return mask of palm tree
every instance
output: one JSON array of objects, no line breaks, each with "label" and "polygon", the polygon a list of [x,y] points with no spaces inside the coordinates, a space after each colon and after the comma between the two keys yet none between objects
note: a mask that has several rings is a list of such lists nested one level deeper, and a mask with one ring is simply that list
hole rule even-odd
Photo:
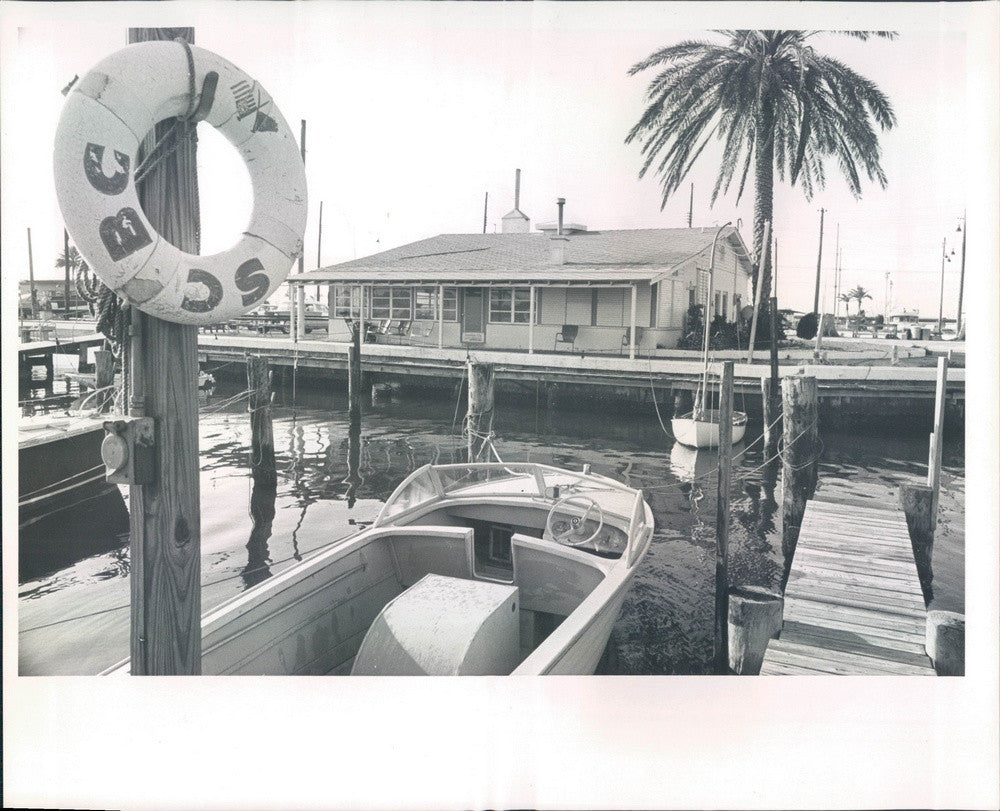
[{"label": "palm tree", "polygon": [[[724,141],[722,160],[711,201],[728,190],[735,174],[739,170],[738,202],[742,195],[752,163],[754,170],[754,291],[760,280],[762,301],[770,292],[770,255],[760,268],[764,222],[773,221],[773,191],[775,177],[800,185],[807,199],[826,185],[824,158],[834,157],[856,199],[861,196],[861,173],[884,188],[888,180],[880,164],[880,149],[873,121],[884,131],[896,123],[890,102],[875,84],[837,60],[818,54],[808,41],[822,31],[717,31],[728,39],[724,45],[706,41],[686,41],[659,50],[631,67],[629,76],[657,66],[660,70],[646,90],[647,108],[625,138],[626,144],[640,138],[645,159],[639,174],[641,179],[652,165],[662,184],[662,207],[678,188],[713,135]],[[872,35],[893,39],[893,32],[842,32],[865,41]]]},{"label": "palm tree", "polygon": [[69,246],[68,257],[64,254],[59,254],[56,259],[55,264],[55,268],[66,269],[68,264],[68,270],[74,274],[80,269],[88,267],[86,262],[80,254],[77,248],[73,245]]},{"label": "palm tree", "polygon": [[845,315],[849,316],[849,306],[853,298],[850,293],[842,293],[838,296],[838,300],[845,303]]},{"label": "palm tree", "polygon": [[866,289],[860,286],[857,286],[847,294],[850,300],[857,300],[858,304],[858,315],[860,315],[863,299],[872,299],[872,297]]}]

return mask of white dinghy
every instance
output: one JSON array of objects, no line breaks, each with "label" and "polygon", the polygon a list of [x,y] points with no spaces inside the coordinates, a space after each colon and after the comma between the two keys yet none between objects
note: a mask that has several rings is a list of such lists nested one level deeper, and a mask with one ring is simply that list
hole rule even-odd
[{"label": "white dinghy", "polygon": [[[673,417],[671,421],[672,431],[677,441],[689,447],[700,448],[718,447],[719,443],[719,411],[705,408],[708,387],[710,322],[709,311],[709,304],[712,300],[715,255],[718,238],[724,229],[731,225],[727,223],[717,231],[712,247],[708,277],[707,293],[704,316],[703,372],[696,395],[694,409],[690,412]],[[746,413],[734,410],[732,414],[732,440],[734,444],[742,440],[746,431],[747,417]]]},{"label": "white dinghy", "polygon": [[[422,466],[399,485],[370,527],[340,541],[206,614],[202,622],[202,672],[206,674],[501,675],[592,674],[601,658],[630,583],[649,546],[654,520],[642,492],[585,469],[580,473],[533,463],[475,463]],[[127,662],[113,670],[127,673]]]}]

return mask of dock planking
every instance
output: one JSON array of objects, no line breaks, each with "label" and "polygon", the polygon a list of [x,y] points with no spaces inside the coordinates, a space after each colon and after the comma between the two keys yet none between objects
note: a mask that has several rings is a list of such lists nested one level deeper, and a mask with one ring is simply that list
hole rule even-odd
[{"label": "dock planking", "polygon": [[779,639],[770,641],[760,675],[936,675],[925,649],[926,612],[904,515],[899,510],[855,503],[837,503],[812,499],[807,505],[785,593],[782,633]]}]

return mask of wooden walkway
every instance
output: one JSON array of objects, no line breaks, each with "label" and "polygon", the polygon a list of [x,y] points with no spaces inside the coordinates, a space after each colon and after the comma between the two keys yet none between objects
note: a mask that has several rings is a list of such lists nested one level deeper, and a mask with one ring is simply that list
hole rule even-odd
[{"label": "wooden walkway", "polygon": [[901,510],[812,500],[807,505],[784,598],[783,624],[780,639],[770,641],[760,673],[764,675],[936,675],[925,649],[926,612],[904,515]]}]

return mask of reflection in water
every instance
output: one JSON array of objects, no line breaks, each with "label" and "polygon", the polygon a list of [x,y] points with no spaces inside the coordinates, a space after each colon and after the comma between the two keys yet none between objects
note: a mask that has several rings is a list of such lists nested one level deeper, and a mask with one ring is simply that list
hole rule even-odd
[{"label": "reflection in water", "polygon": [[360,473],[361,433],[361,419],[360,410],[352,409],[348,434],[348,474],[344,481],[348,486],[345,495],[347,502],[348,509],[353,509],[356,502],[358,487],[364,483]]},{"label": "reflection in water", "polygon": [[260,486],[255,483],[252,488],[250,499],[250,512],[252,527],[247,545],[247,564],[241,574],[245,587],[249,588],[270,577],[268,541],[271,536],[275,512],[276,490]]}]

